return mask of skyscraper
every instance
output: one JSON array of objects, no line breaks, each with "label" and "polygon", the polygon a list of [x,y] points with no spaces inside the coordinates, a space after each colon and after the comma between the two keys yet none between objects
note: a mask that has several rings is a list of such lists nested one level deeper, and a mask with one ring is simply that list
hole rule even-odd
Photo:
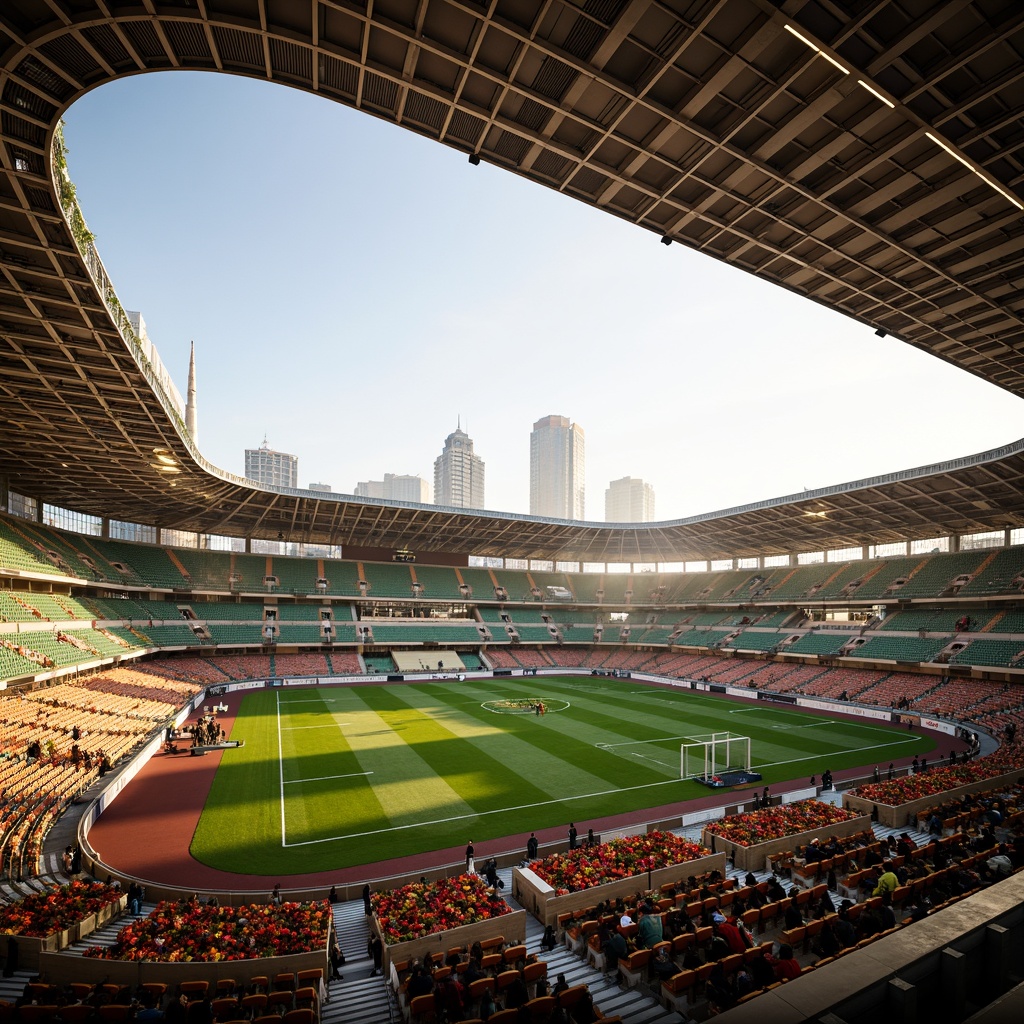
[{"label": "skyscraper", "polygon": [[572,424],[567,417],[551,415],[536,421],[530,437],[530,514],[580,521],[585,518],[585,453],[584,430],[577,424]]},{"label": "skyscraper", "polygon": [[245,449],[245,477],[266,486],[296,488],[298,479],[298,456],[272,450],[268,447],[266,436],[260,449]]},{"label": "skyscraper", "polygon": [[482,459],[473,453],[473,440],[459,427],[446,438],[443,451],[434,464],[434,503],[452,507],[480,509],[484,508],[484,487],[485,465]]},{"label": "skyscraper", "polygon": [[652,485],[640,479],[627,476],[610,482],[605,494],[605,522],[626,523],[649,522],[654,521],[655,497]]},{"label": "skyscraper", "polygon": [[419,475],[400,475],[385,473],[383,481],[362,481],[357,484],[353,494],[359,497],[371,497],[387,500],[406,501],[420,503],[430,503],[430,484]]}]

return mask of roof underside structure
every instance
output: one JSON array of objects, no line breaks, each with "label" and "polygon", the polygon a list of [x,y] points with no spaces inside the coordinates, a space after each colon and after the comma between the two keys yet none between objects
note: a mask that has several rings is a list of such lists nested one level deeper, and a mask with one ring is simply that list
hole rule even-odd
[{"label": "roof underside structure", "polygon": [[669,523],[616,527],[260,489],[204,461],[139,351],[117,330],[117,299],[95,254],[82,255],[61,210],[52,145],[61,114],[85,91],[116,78],[151,70],[209,70],[280,82],[391,121],[816,301],[1020,395],[1024,395],[1024,186],[1024,6],[1017,0],[604,0],[167,0],[3,0],[0,15],[0,471],[10,490],[80,512],[189,531],[348,545],[566,560],[660,562],[817,550],[1024,526],[1024,444],[921,470]]}]

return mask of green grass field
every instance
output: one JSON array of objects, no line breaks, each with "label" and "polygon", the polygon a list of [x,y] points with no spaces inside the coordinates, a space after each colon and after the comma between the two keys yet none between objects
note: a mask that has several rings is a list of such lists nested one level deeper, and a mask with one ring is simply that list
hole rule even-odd
[{"label": "green grass field", "polygon": [[[723,730],[752,737],[752,764],[768,784],[859,766],[879,764],[935,749],[929,737],[868,721],[840,721],[776,705],[739,702],[698,692],[666,690],[630,680],[586,677],[537,677],[384,686],[271,689],[245,696],[230,738],[246,741],[244,747],[226,751],[193,839],[192,853],[201,862],[232,872],[285,875],[329,870],[509,836],[527,836],[530,831],[575,822],[583,833],[592,819],[709,795],[707,787],[680,779],[680,744]],[[497,713],[483,706],[486,701],[538,697],[552,709],[545,716]],[[722,803],[736,798],[724,789]]]}]

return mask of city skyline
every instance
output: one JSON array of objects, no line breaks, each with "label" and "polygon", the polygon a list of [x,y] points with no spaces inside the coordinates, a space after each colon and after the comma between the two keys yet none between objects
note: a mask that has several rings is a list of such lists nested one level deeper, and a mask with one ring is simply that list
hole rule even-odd
[{"label": "city skyline", "polygon": [[[359,481],[352,490],[334,491],[334,485],[326,483],[309,483],[306,489],[328,493],[339,493],[382,500],[449,505],[454,502],[435,500],[431,495],[429,482],[419,474],[398,474],[385,472],[381,480]],[[637,478],[627,476],[611,482],[605,492],[605,522],[648,522],[653,520],[654,496],[653,485]],[[269,455],[295,461],[294,474],[297,478],[299,454],[291,455],[272,451],[265,437],[261,449],[246,449],[246,476],[266,484],[273,471],[266,469],[267,480],[256,476],[258,466],[270,464]],[[446,455],[467,455],[482,466],[482,459],[474,454],[472,440],[461,428],[446,437],[442,453],[435,462],[435,480]],[[563,425],[570,438],[576,430],[582,439],[583,430],[568,418],[548,416],[533,424],[534,432],[542,424],[553,426],[547,421],[557,421],[554,426]],[[194,351],[190,363],[190,384],[196,379]],[[455,504],[455,507],[477,508],[483,506]],[[193,386],[188,393],[194,401],[195,391]],[[254,467],[253,474],[249,472],[250,456]],[[556,518],[566,518],[552,514],[536,512]],[[442,474],[452,472],[450,463]],[[609,510],[609,499],[612,504],[613,514]]]},{"label": "city skyline", "polygon": [[[587,428],[587,489],[594,495],[627,473],[655,484],[659,521],[673,520],[969,455],[1022,437],[1021,400],[907,344],[687,249],[488,164],[470,167],[463,154],[320,98],[234,76],[174,72],[133,77],[92,90],[65,113],[69,168],[83,212],[122,306],[144,310],[168,380],[186,390],[190,342],[196,340],[202,456],[239,476],[244,447],[266,431],[283,450],[301,453],[303,475],[346,491],[356,482],[378,478],[383,467],[426,473],[457,409],[491,467],[485,504],[490,511],[528,512],[529,452],[522,435],[538,411],[564,410]],[[294,188],[296,159],[315,137],[319,151],[302,189]],[[125,124],[132,126],[132,166],[120,159]],[[181,188],[202,165],[203,189]],[[693,473],[693,466],[737,466],[743,469]]]}]

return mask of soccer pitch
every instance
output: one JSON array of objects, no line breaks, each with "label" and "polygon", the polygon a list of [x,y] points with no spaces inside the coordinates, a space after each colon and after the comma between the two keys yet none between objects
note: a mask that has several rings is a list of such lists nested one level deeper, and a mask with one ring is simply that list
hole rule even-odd
[{"label": "soccer pitch", "polygon": [[[233,872],[284,875],[332,870],[508,836],[527,836],[530,831],[574,822],[583,834],[593,819],[709,795],[707,788],[680,778],[680,744],[723,730],[752,737],[752,764],[768,784],[863,765],[881,764],[935,749],[932,738],[868,720],[843,721],[767,703],[755,705],[693,691],[669,690],[626,679],[542,676],[370,686],[266,689],[245,697],[230,736],[246,745],[225,752],[191,845],[192,855],[205,864]],[[549,710],[544,716],[502,712],[497,701],[542,700]],[[722,803],[736,798],[722,791]]]}]

